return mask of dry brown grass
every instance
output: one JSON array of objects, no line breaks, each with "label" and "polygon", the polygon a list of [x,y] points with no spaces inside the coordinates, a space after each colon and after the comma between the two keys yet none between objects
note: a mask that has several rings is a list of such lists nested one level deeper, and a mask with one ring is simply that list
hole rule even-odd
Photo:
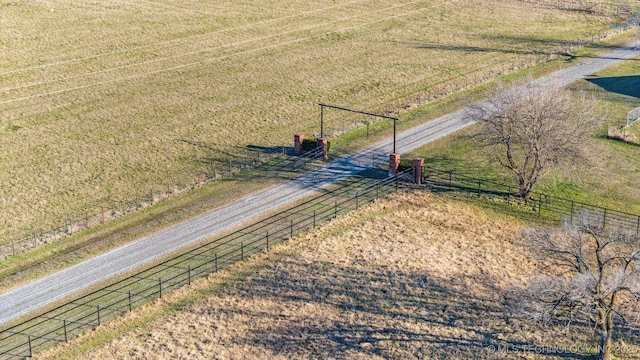
[{"label": "dry brown grass", "polygon": [[520,284],[537,266],[532,257],[515,244],[515,235],[523,225],[513,218],[488,213],[478,208],[424,192],[404,192],[337,220],[300,238],[240,265],[232,271],[248,274],[245,280],[230,286],[220,286],[232,273],[224,273],[165,299],[45,354],[38,358],[160,359],[165,358],[239,359],[336,358],[374,359],[449,358],[467,359],[498,358],[555,358],[533,352],[492,354],[489,345],[514,346],[531,345],[566,346],[584,343],[590,339],[587,330],[580,334],[557,328],[543,328],[527,320],[511,317],[504,307],[505,290],[511,284]]},{"label": "dry brown grass", "polygon": [[[584,40],[603,30],[608,20],[583,13],[542,8],[514,0],[404,1],[263,1],[258,5],[227,0],[211,2],[162,1],[0,1],[3,30],[0,34],[0,111],[0,242],[59,225],[95,212],[101,207],[119,209],[135,199],[170,188],[183,188],[220,173],[228,158],[245,152],[246,144],[270,148],[290,143],[292,132],[317,133],[318,100],[377,112],[396,111],[439,98],[545,59],[546,55],[565,48],[577,39]],[[342,128],[342,119],[328,117],[328,130]]]}]

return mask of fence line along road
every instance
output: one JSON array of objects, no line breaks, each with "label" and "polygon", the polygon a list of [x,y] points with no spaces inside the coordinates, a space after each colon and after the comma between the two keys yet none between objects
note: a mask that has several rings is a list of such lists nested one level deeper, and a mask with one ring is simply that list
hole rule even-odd
[{"label": "fence line along road", "polygon": [[[261,191],[220,208],[215,209],[60,271],[6,292],[0,295],[0,324],[6,323],[60,299],[173,252],[178,249],[195,243],[280,207],[308,196],[340,180],[358,173],[371,166],[372,162],[379,163],[385,161],[393,140],[389,138],[365,149],[331,162],[324,167],[310,172],[297,178]],[[403,132],[397,136],[397,152],[406,153],[472,124],[465,116],[466,110],[462,109]],[[566,85],[622,61],[640,55],[636,43],[624,46],[534,81],[535,86]]]},{"label": "fence line along road", "polygon": [[215,239],[144,270],[85,295],[78,297],[44,313],[0,331],[0,358],[23,358],[61,342],[65,342],[84,331],[94,328],[109,320],[123,315],[144,303],[159,298],[176,288],[190,284],[194,280],[218,271],[259,251],[268,250],[274,244],[292,237],[297,233],[307,230],[394,191],[399,188],[398,178],[385,178],[385,171],[378,171],[379,177],[351,177],[343,181],[334,189],[325,191],[316,197],[227,235]]},{"label": "fence line along road", "polygon": [[602,228],[615,228],[640,234],[640,215],[597,206],[582,202],[559,197],[537,192],[531,192],[529,197],[524,199],[513,194],[518,187],[509,181],[500,182],[464,175],[462,171],[442,170],[432,167],[427,167],[423,174],[423,185],[431,191],[455,191],[489,197],[495,200],[501,200],[506,206],[516,206],[525,211],[532,212],[549,219],[575,221],[582,217],[588,217],[596,224],[601,224]]}]

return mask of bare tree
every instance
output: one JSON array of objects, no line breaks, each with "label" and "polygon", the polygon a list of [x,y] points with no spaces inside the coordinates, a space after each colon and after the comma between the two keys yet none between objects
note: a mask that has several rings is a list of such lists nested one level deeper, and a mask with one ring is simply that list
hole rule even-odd
[{"label": "bare tree", "polygon": [[565,220],[562,229],[534,228],[523,231],[524,244],[545,264],[540,275],[530,279],[526,294],[530,302],[521,308],[538,320],[549,321],[555,319],[564,319],[568,326],[578,322],[593,324],[600,338],[599,351],[599,359],[612,359],[612,341],[615,327],[622,325],[628,328],[638,327],[640,317],[640,237],[635,233],[625,233],[618,228],[604,227],[604,216],[585,213],[578,215],[577,224]]},{"label": "bare tree", "polygon": [[595,119],[595,107],[598,102],[584,94],[573,94],[568,90],[555,86],[548,88],[542,88],[527,84],[522,84],[510,89],[498,88],[495,96],[482,103],[471,108],[469,115],[471,120],[479,122],[481,126],[476,138],[491,161],[497,161],[514,175],[519,188],[518,195],[524,197],[528,195],[538,180],[542,176],[555,165],[571,163],[582,156],[586,141],[590,136]]}]

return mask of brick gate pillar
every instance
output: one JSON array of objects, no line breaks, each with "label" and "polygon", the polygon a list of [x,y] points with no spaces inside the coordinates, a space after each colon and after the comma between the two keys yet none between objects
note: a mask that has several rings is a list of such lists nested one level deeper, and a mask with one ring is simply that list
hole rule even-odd
[{"label": "brick gate pillar", "polygon": [[423,158],[414,158],[413,161],[413,165],[414,183],[417,184],[422,184],[423,180],[423,176],[424,160]]},{"label": "brick gate pillar", "polygon": [[391,153],[389,156],[389,176],[396,176],[398,172],[398,168],[400,164],[400,154],[398,153]]},{"label": "brick gate pillar", "polygon": [[318,147],[321,147],[322,151],[322,156],[324,159],[328,159],[328,138],[324,137],[318,139],[317,144]]},{"label": "brick gate pillar", "polygon": [[295,133],[294,136],[294,150],[295,154],[302,154],[303,150],[302,145],[304,138],[304,134],[302,133]]}]

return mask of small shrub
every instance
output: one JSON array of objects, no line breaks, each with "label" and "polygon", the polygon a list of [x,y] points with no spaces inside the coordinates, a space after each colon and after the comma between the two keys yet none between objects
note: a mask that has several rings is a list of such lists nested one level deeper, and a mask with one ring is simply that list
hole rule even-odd
[{"label": "small shrub", "polygon": [[310,151],[314,150],[317,146],[317,140],[315,139],[304,139],[302,143],[302,150],[306,152],[306,151]]},{"label": "small shrub", "polygon": [[11,123],[9,123],[5,128],[6,131],[11,132],[16,132],[22,127]]},{"label": "small shrub", "polygon": [[400,163],[398,167],[398,171],[401,172],[413,168],[413,161],[411,160],[405,159],[401,159]]}]

